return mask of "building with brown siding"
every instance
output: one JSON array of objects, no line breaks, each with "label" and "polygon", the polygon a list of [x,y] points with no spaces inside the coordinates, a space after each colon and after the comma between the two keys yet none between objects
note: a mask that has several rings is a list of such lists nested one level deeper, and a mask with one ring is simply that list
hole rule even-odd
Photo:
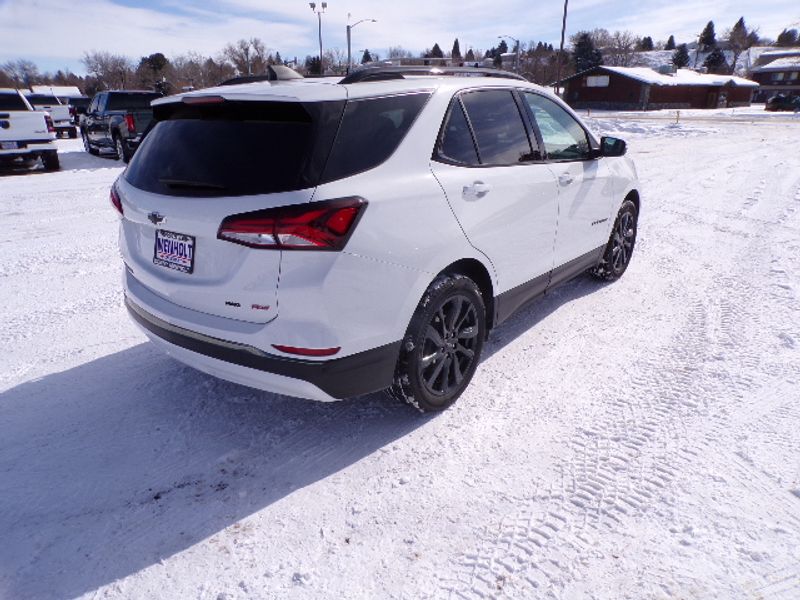
[{"label": "building with brown siding", "polygon": [[800,96],[800,48],[767,51],[760,54],[755,66],[751,67],[751,77],[761,85],[756,97],[756,101],[762,102],[779,93],[789,96]]},{"label": "building with brown siding", "polygon": [[679,69],[673,74],[663,74],[649,68],[600,66],[571,76],[560,83],[564,88],[564,100],[574,108],[591,108],[617,110],[643,110],[734,107],[739,106],[749,106],[754,92],[758,87],[758,83],[736,76],[703,74],[686,69]]}]

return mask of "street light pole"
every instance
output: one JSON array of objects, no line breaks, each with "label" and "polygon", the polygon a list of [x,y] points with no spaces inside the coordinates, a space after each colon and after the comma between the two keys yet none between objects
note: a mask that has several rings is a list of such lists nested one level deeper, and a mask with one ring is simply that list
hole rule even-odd
[{"label": "street light pole", "polygon": [[520,45],[520,41],[512,36],[506,35],[498,36],[498,39],[508,38],[515,42],[516,46],[515,63],[515,72],[519,74],[519,67]]},{"label": "street light pole", "polygon": [[377,19],[366,18],[368,19],[362,19],[351,25],[349,22],[351,16],[348,12],[348,23],[346,27],[347,49],[347,73],[349,74],[352,65],[351,54],[351,31],[359,24],[363,22],[377,22]]},{"label": "street light pole", "polygon": [[321,21],[321,16],[325,11],[327,7],[327,2],[321,2],[319,10],[317,6],[316,2],[310,2],[309,5],[313,12],[317,13],[318,21],[319,51],[319,74],[323,75],[324,71],[323,64],[323,49],[322,44]]}]

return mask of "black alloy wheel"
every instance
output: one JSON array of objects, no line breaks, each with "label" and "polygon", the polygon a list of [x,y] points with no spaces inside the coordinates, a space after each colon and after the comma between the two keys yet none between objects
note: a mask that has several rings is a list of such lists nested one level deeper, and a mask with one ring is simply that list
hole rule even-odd
[{"label": "black alloy wheel", "polygon": [[592,271],[596,276],[609,281],[617,279],[623,275],[630,262],[635,245],[637,233],[638,215],[636,207],[632,201],[626,200],[622,205],[615,220],[607,246],[600,264]]},{"label": "black alloy wheel", "polygon": [[421,360],[418,362],[419,376],[428,392],[435,397],[445,397],[451,395],[462,383],[464,376],[470,369],[474,360],[478,334],[478,324],[477,309],[469,297],[459,294],[448,298],[432,316],[426,328]]},{"label": "black alloy wheel", "polygon": [[486,334],[486,321],[484,301],[477,285],[470,278],[457,274],[439,276],[428,288],[414,313],[403,341],[393,384],[389,394],[412,405],[422,412],[441,411],[448,407],[463,393],[477,368]]}]

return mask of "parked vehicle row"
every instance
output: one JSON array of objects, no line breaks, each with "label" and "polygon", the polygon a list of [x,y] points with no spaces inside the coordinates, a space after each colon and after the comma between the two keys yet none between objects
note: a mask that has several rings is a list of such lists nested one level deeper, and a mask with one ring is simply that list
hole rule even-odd
[{"label": "parked vehicle row", "polygon": [[55,132],[58,137],[63,136],[71,138],[77,138],[77,129],[73,122],[71,111],[68,105],[60,101],[57,97],[48,94],[26,93],[26,98],[35,110],[46,111],[50,116],[53,122]]},{"label": "parked vehicle row", "polygon": [[17,165],[24,166],[31,166],[40,158],[46,171],[54,171],[59,169],[59,159],[54,141],[56,136],[53,120],[48,113],[36,110],[21,92],[15,89],[0,88],[0,165],[7,166]]}]

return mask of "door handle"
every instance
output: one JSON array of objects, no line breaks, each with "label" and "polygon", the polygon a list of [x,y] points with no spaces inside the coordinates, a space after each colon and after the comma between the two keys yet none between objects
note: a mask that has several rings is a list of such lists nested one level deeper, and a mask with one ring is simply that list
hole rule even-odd
[{"label": "door handle", "polygon": [[558,178],[560,185],[565,186],[569,185],[570,184],[574,181],[574,177],[569,173],[563,173]]},{"label": "door handle", "polygon": [[464,186],[462,190],[462,196],[466,198],[483,198],[491,189],[491,185],[480,181],[475,181],[472,185]]}]

